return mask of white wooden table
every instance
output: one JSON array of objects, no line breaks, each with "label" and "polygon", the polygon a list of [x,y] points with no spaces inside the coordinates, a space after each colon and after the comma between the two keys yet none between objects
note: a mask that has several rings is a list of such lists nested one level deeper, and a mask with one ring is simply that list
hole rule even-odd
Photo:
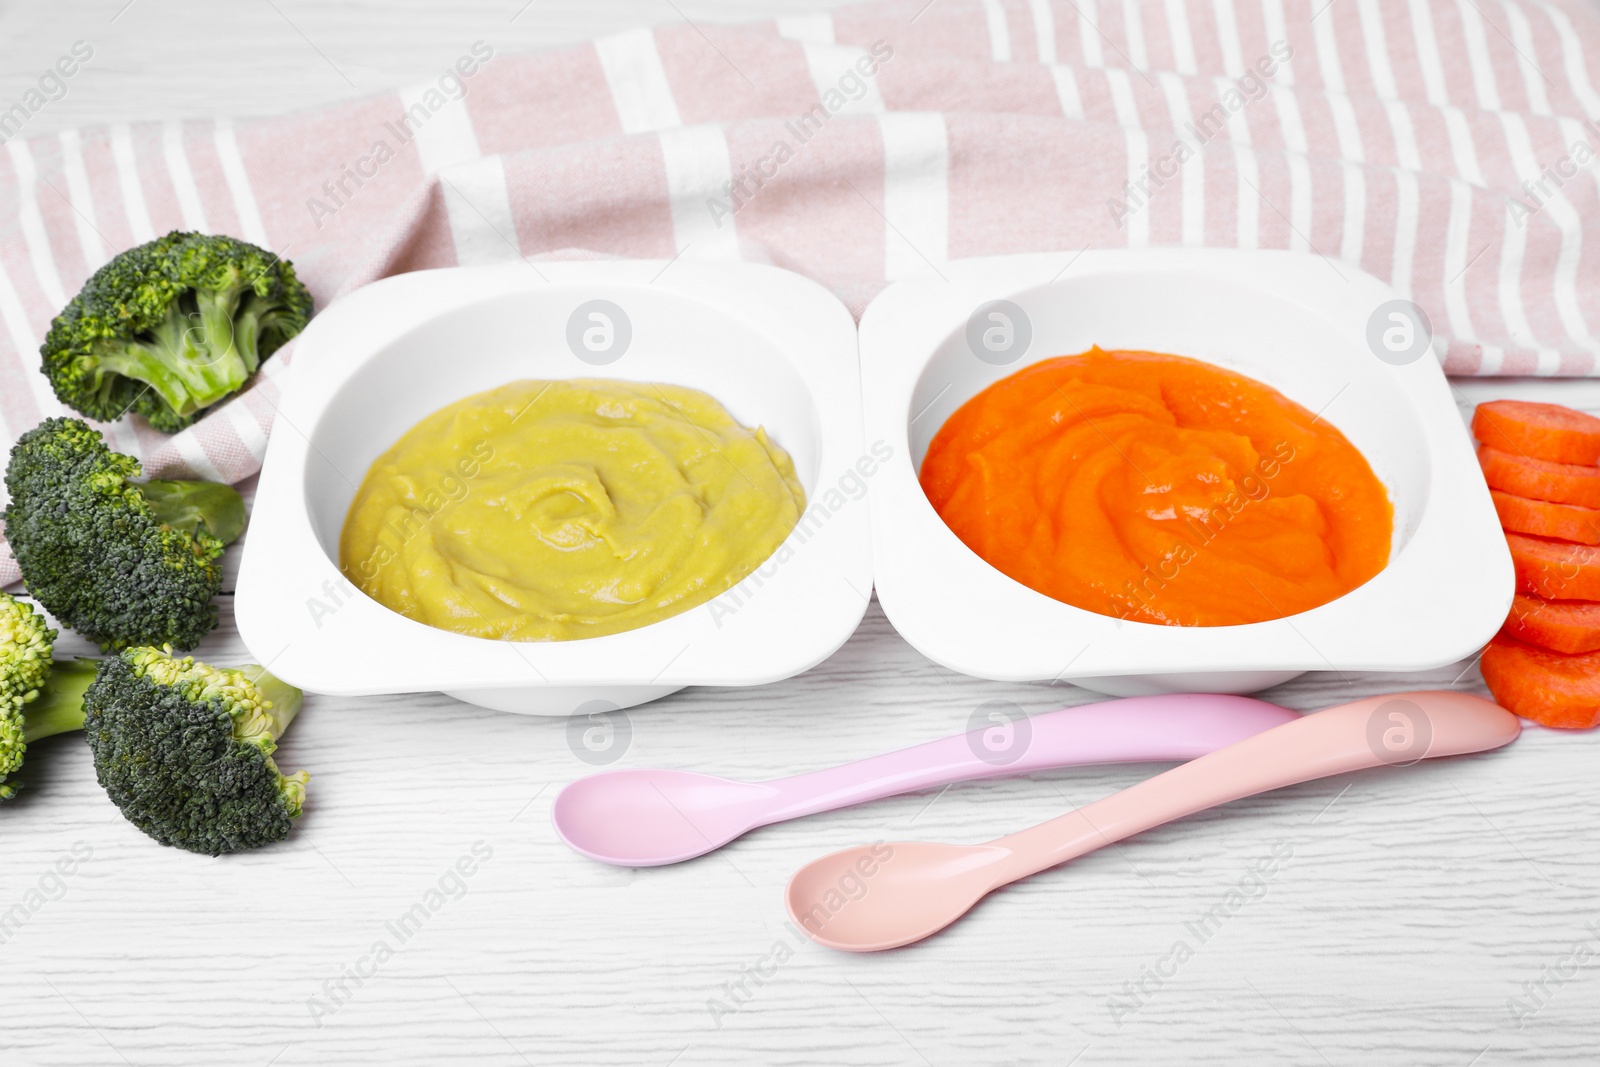
[{"label": "white wooden table", "polygon": [[[0,1064],[14,1065],[615,1064],[1392,1064],[1403,1065],[1592,1064],[1600,1060],[1600,738],[1531,730],[1506,752],[1309,784],[1188,819],[998,893],[944,935],[902,951],[866,957],[836,955],[797,938],[781,910],[781,888],[797,866],[832,849],[882,838],[976,842],[1048,817],[1148,776],[1151,766],[1077,770],[918,794],[758,832],[707,858],[673,868],[635,871],[605,867],[569,853],[549,828],[550,800],[564,783],[595,768],[575,756],[566,722],[485,712],[440,696],[311,700],[280,750],[281,764],[312,771],[310,810],[283,846],[216,860],[159,847],[125,823],[96,786],[86,747],[71,737],[38,744],[23,797],[0,810],[0,912],[26,902],[32,914],[0,943]],[[538,0],[514,20],[524,0],[215,3],[108,0],[69,5],[13,0],[0,9],[0,99],[14,99],[75,38],[93,41],[98,56],[29,132],[103,120],[283,110],[417,80],[481,36],[506,49],[546,46],[680,14],[669,3]],[[685,766],[756,779],[858,757],[965,728],[972,708],[999,697],[1035,712],[1094,699],[1080,689],[983,683],[935,668],[900,640],[874,605],[851,642],[810,674],[756,690],[692,689],[630,713],[631,743],[612,766]],[[1302,710],[1401,688],[1451,686],[1482,692],[1475,668],[1468,663],[1412,677],[1310,675],[1265,695]],[[1503,394],[1552,398],[1600,411],[1600,383],[1459,383],[1464,403]],[[222,625],[197,653],[220,664],[246,661],[224,596]],[[1188,926],[1244,882],[1254,895],[1202,942]],[[756,2],[674,2],[695,20],[759,13]],[[440,906],[403,942],[388,925],[430,899]],[[1289,857],[1257,889],[1247,878],[1274,850]],[[448,872],[477,849],[475,874],[455,881]],[[1509,998],[1542,1005],[1518,1026]]]}]

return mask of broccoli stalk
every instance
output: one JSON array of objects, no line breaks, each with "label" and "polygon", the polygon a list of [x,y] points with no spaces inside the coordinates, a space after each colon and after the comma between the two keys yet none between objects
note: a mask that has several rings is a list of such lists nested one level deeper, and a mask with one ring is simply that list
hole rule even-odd
[{"label": "broccoli stalk", "polygon": [[147,384],[177,417],[189,420],[200,410],[239,390],[259,365],[258,337],[263,316],[249,307],[262,304],[236,268],[223,274],[223,288],[183,292],[167,306],[165,317],[141,333],[126,337],[97,339],[89,349],[96,363],[100,390],[107,390],[113,380],[106,375],[118,375]]},{"label": "broccoli stalk", "polygon": [[23,739],[25,744],[62,733],[83,729],[83,696],[96,677],[98,664],[95,660],[78,658],[73,660],[56,662],[48,682],[40,692],[39,698],[25,707]]},{"label": "broccoli stalk", "polygon": [[[98,664],[96,660],[78,658],[56,662],[47,683],[39,692],[38,698],[22,707],[22,749],[41,739],[59,734],[82,730],[84,721],[83,699],[85,693],[96,677]],[[0,782],[0,798],[9,798],[4,784]]]},{"label": "broccoli stalk", "polygon": [[110,422],[130,410],[142,414],[158,429],[173,433],[189,425],[199,414],[241,389],[264,360],[304,328],[312,312],[312,299],[289,263],[256,246],[229,237],[176,232],[119,254],[98,270],[54,321],[42,349],[43,370],[60,400],[92,419]]},{"label": "broccoli stalk", "polygon": [[213,482],[193,480],[151,480],[136,484],[158,524],[193,534],[203,530],[225,546],[238,539],[246,526],[247,516],[242,498],[232,486]]},{"label": "broccoli stalk", "polygon": [[41,738],[83,728],[83,694],[96,676],[96,663],[84,659],[63,663],[52,661],[55,633],[27,603],[0,592],[0,801],[14,797],[20,785],[9,779],[22,767],[28,745]]},{"label": "broccoli stalk", "polygon": [[245,527],[245,508],[235,489],[217,483],[168,481],[135,482],[142,469],[135,459],[110,450],[98,432],[79,420],[56,417],[25,433],[13,447],[4,481],[12,499],[4,515],[6,536],[32,596],[56,618],[109,650],[136,645],[167,644],[190,649],[217,624],[214,599],[223,578],[219,560],[226,545]]},{"label": "broccoli stalk", "polygon": [[251,848],[283,839],[303,809],[307,773],[282,775],[271,757],[278,739],[301,707],[302,693],[259,667],[217,668],[153,648],[134,648],[101,663],[97,678],[84,695],[84,725],[100,784],[133,825],[163,844],[212,855]]}]

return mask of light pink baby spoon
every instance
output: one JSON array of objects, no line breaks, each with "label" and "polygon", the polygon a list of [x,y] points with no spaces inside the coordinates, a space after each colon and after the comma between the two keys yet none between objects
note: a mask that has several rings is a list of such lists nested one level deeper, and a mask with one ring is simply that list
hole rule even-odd
[{"label": "light pink baby spoon", "polygon": [[1408,765],[1421,759],[1482,751],[1506,745],[1520,734],[1520,720],[1494,703],[1468,694],[1434,691],[1372,698],[1315,713],[1251,736],[1058,818],[984,844],[970,846],[930,843],[877,844],[841,851],[811,862],[791,879],[785,896],[789,915],[814,940],[833,949],[875,951],[902,946],[932,935],[960,917],[991,891],[1156,826],[1240,798],[1331,775],[1383,765]]},{"label": "light pink baby spoon", "polygon": [[557,833],[575,850],[597,860],[624,866],[654,866],[679,862],[708,853],[756,827],[948,783],[1088,764],[1192,759],[1297,718],[1294,711],[1246,697],[1198,693],[1128,698],[1030,716],[836,767],[761,783],[745,783],[688,771],[632,769],[600,773],[572,782],[555,798],[552,815]]}]

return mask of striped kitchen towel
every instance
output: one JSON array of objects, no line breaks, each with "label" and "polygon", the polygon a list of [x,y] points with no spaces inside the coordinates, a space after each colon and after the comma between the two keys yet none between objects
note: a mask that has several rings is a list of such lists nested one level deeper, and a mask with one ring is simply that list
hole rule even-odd
[{"label": "striped kitchen towel", "polygon": [[[744,259],[779,264],[825,283],[857,313],[890,280],[954,257],[1156,244],[1298,249],[1361,268],[1389,282],[1428,312],[1445,367],[1452,374],[1600,375],[1600,91],[1600,9],[1571,0],[899,0],[735,28],[683,22],[538,55],[503,54],[492,40],[461,41],[459,58],[425,84],[278,119],[143,122],[26,137],[30,103],[0,116],[0,442],[61,411],[39,369],[38,347],[52,317],[108,255],[175,228],[234,234],[290,257],[321,306],[369,280],[406,270],[555,254]],[[108,429],[114,446],[140,456],[150,473],[240,480],[259,468],[288,354],[270,361],[248,392],[172,438],[130,418]],[[17,579],[14,562],[0,549],[0,585]]]}]

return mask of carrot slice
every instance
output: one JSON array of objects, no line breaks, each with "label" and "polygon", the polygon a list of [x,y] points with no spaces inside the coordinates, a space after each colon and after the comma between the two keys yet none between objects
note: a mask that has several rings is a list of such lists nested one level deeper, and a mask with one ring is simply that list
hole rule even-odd
[{"label": "carrot slice", "polygon": [[1518,715],[1549,727],[1569,729],[1588,729],[1600,724],[1600,652],[1571,655],[1532,646],[1499,634],[1487,645],[1480,662],[1482,675],[1497,703]]},{"label": "carrot slice", "polygon": [[1518,591],[1551,599],[1600,600],[1600,548],[1551,540],[1507,532],[1506,537],[1514,565]]},{"label": "carrot slice", "polygon": [[1592,545],[1600,545],[1600,510],[1572,505],[1530,499],[1491,489],[1493,503],[1504,528],[1509,531]]},{"label": "carrot slice", "polygon": [[1478,450],[1478,458],[1489,487],[1526,498],[1578,505],[1591,508],[1600,508],[1600,466],[1556,463],[1506,452],[1484,445]]},{"label": "carrot slice", "polygon": [[1510,400],[1499,400],[1479,404],[1474,415],[1472,429],[1478,440],[1498,450],[1535,459],[1572,464],[1595,464],[1600,461],[1600,419],[1560,405]]},{"label": "carrot slice", "polygon": [[1600,603],[1584,601],[1552,600],[1519,594],[1500,633],[1526,643],[1568,654],[1578,654],[1600,650]]}]

